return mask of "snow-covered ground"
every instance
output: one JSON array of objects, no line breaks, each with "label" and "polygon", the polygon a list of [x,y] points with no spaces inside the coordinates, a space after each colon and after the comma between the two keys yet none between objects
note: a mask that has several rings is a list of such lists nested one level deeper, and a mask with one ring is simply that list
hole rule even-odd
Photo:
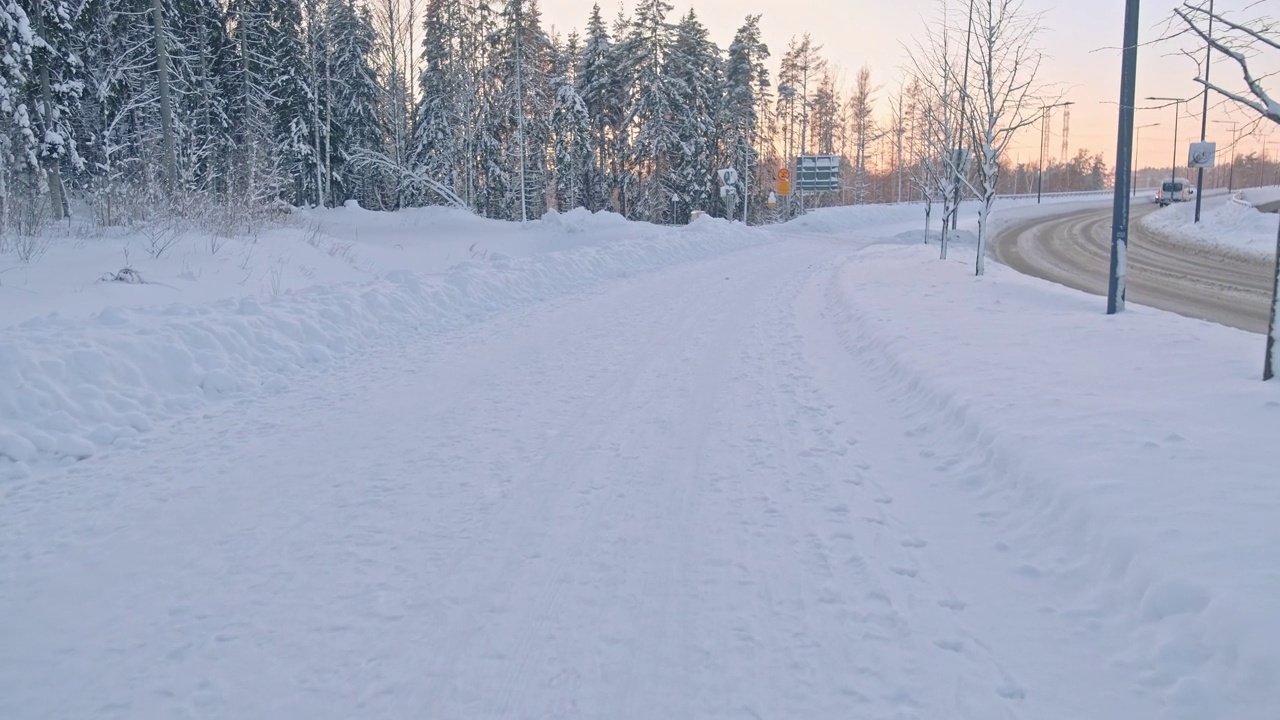
[{"label": "snow-covered ground", "polygon": [[1275,257],[1279,215],[1257,211],[1257,206],[1280,201],[1280,186],[1247,189],[1215,198],[1206,197],[1202,203],[1201,222],[1196,224],[1194,203],[1177,203],[1142,217],[1139,221],[1144,227],[1165,237],[1202,247],[1209,246],[1228,252],[1237,252],[1260,257],[1270,258]]},{"label": "snow-covered ground", "polygon": [[[29,718],[660,718],[783,717],[1274,720],[1280,704],[1280,525],[1279,386],[1258,383],[1263,346],[1255,335],[1139,307],[1107,318],[1098,299],[994,267],[975,280],[965,246],[944,263],[920,242],[920,209],[908,206],[822,210],[782,227],[750,228],[711,219],[671,229],[578,212],[518,227],[433,209],[385,215],[353,209],[302,212],[253,241],[185,237],[159,259],[129,254],[147,284],[95,283],[145,236],[57,239],[38,263],[0,279],[0,717]],[[997,224],[1065,208],[1031,200],[997,204]]]}]

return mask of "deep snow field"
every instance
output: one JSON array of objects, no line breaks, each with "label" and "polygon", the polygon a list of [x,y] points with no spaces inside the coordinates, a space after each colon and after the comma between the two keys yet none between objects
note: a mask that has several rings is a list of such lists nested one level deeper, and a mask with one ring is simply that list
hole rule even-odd
[{"label": "deep snow field", "polygon": [[[156,231],[54,230],[46,252],[29,267],[0,255],[0,718],[916,718],[920,720],[1275,720],[1280,710],[1280,385],[1260,383],[1263,337],[1138,306],[1108,318],[1104,301],[989,264],[985,278],[972,277],[975,207],[966,204],[951,260],[923,241],[922,208],[907,204],[820,210],[787,224],[756,228],[709,218],[671,229],[578,210],[518,226],[436,208],[382,214],[354,208],[297,211],[248,239],[181,233],[155,258]],[[1163,232],[1260,236],[1265,222],[1244,214],[1239,200],[1189,230],[1179,206],[1149,216]],[[1109,197],[999,201],[995,226]],[[127,266],[144,282],[102,280]]]}]

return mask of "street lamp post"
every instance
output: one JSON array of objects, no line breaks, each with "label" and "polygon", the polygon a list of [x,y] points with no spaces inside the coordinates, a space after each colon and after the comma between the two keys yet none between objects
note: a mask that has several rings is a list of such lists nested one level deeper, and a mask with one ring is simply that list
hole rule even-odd
[{"label": "street lamp post", "polygon": [[[1207,116],[1209,92],[1208,87],[1212,57],[1212,42],[1206,42],[1206,59],[1204,73],[1204,82],[1206,86],[1201,93],[1203,98],[1201,122],[1201,134],[1200,141],[1205,143],[1207,127]],[[1198,224],[1200,220],[1201,214],[1204,168],[1200,166],[1197,170],[1197,181],[1195,205],[1194,222]],[[1208,19],[1208,36],[1213,37],[1214,1],[1209,0]]]},{"label": "street lamp post", "polygon": [[1135,128],[1134,156],[1133,169],[1133,189],[1132,193],[1135,198],[1138,181],[1138,169],[1137,158],[1140,148],[1140,131],[1145,128],[1155,127],[1162,124],[1157,122],[1141,126]]},{"label": "street lamp post", "polygon": [[1177,143],[1178,121],[1180,114],[1181,104],[1189,100],[1185,98],[1153,97],[1147,97],[1146,100],[1167,101],[1175,106],[1174,138],[1173,143],[1173,152],[1171,170],[1171,182],[1176,178],[1177,156],[1178,148]]},{"label": "street lamp post", "polygon": [[1074,104],[1071,100],[1046,106],[1042,106],[1041,126],[1042,130],[1042,140],[1040,150],[1039,163],[1037,179],[1037,204],[1041,203],[1044,158],[1045,144],[1043,140],[1043,131],[1046,120],[1048,110],[1056,107],[1067,106]]},{"label": "street lamp post", "polygon": [[1215,120],[1211,122],[1218,124],[1230,124],[1232,128],[1231,158],[1228,176],[1228,193],[1233,192],[1234,166],[1236,162],[1236,147],[1238,139],[1238,123],[1235,121]]}]

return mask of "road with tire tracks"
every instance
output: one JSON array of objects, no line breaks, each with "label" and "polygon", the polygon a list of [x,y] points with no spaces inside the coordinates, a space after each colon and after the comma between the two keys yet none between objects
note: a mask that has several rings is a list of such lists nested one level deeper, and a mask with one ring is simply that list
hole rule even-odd
[{"label": "road with tire tracks", "polygon": [[[1134,204],[1131,213],[1127,301],[1256,332],[1266,332],[1269,316],[1273,266],[1268,260],[1226,249],[1192,245],[1173,241],[1144,230],[1138,219],[1158,209],[1155,205]],[[1112,211],[1109,204],[1047,218],[1040,218],[1014,223],[995,236],[991,252],[998,261],[1021,272],[1094,294],[1107,295]]]}]

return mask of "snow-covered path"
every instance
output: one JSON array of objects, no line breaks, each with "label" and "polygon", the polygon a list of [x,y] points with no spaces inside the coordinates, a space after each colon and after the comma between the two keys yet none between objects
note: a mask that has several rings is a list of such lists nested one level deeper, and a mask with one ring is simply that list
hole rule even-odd
[{"label": "snow-covered path", "polygon": [[609,284],[598,291],[511,311],[467,331],[368,357],[282,394],[228,404],[62,471],[10,485],[0,536],[0,591],[7,607],[0,623],[0,717],[241,718],[647,718],[1034,718],[1038,720],[1146,716],[1132,678],[1098,661],[1120,642],[1055,609],[1053,589],[1000,553],[1003,538],[963,479],[992,471],[941,418],[924,418],[893,397],[838,288],[848,244],[800,237]]}]

